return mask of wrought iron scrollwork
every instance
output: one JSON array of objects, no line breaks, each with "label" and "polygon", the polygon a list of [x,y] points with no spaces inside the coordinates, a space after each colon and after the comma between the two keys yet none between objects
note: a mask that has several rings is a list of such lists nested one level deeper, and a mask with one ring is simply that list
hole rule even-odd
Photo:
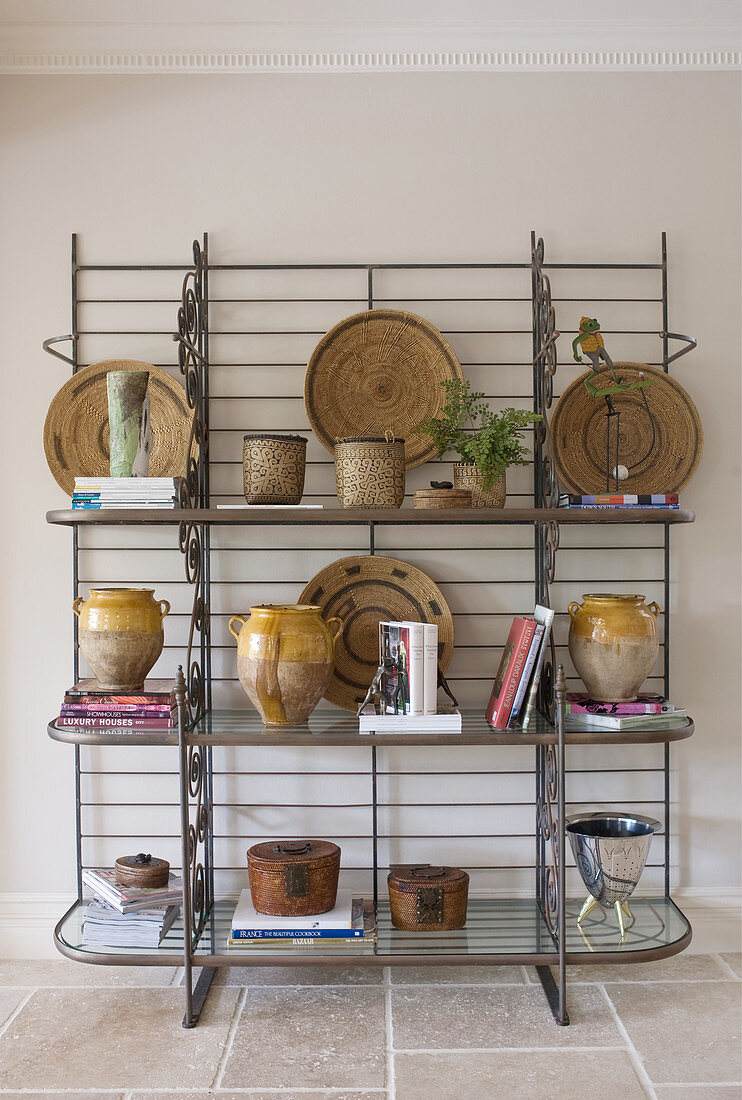
[{"label": "wrought iron scrollwork", "polygon": [[[209,872],[209,842],[212,820],[212,803],[210,795],[210,772],[207,747],[199,745],[188,745],[185,740],[185,729],[181,729],[181,811],[184,816],[182,833],[185,837],[183,851],[183,870],[186,899],[184,903],[184,928],[190,928],[191,940],[194,946],[203,930],[213,900],[211,896],[211,876]],[[176,679],[176,697],[181,705],[187,704],[187,688],[182,666]]]},{"label": "wrought iron scrollwork", "polygon": [[[184,276],[178,318],[178,331],[173,338],[177,343],[179,368],[184,377],[187,402],[193,413],[187,462],[180,497],[181,507],[191,509],[208,508],[208,405],[207,382],[208,358],[208,317],[206,287],[207,267],[207,252],[194,240],[193,249],[194,265]],[[205,580],[206,527],[193,521],[183,521],[179,529],[179,545],[184,558],[186,580],[194,590],[186,663],[187,705],[191,723],[197,722],[205,712],[206,698],[204,667],[207,656],[209,625],[209,610]]]},{"label": "wrought iron scrollwork", "polygon": [[[541,238],[532,242],[532,308],[534,360],[534,411],[542,415],[534,436],[534,507],[551,508],[558,506],[559,487],[554,467],[549,424],[549,411],[553,402],[554,378],[557,368],[557,340],[559,336],[549,277],[544,270],[544,244]],[[561,874],[561,854],[559,850],[559,761],[555,746],[550,744],[537,749],[537,897],[547,927],[555,940],[559,933],[560,898],[564,885]],[[559,546],[559,524],[551,521],[536,524],[535,536],[537,570],[536,601],[551,608],[550,588],[555,579],[556,559]],[[554,698],[556,655],[552,633],[544,664],[539,689],[539,710],[553,723],[556,719]]]},{"label": "wrought iron scrollwork", "polygon": [[535,439],[535,468],[534,491],[535,507],[555,507],[558,502],[558,484],[553,465],[548,415],[553,399],[553,380],[558,366],[556,342],[560,334],[556,326],[556,314],[552,300],[550,280],[544,269],[544,242],[540,237],[532,249],[532,300],[534,343],[534,411],[540,414],[542,418]]},{"label": "wrought iron scrollwork", "polygon": [[560,867],[558,834],[555,810],[557,803],[557,763],[554,745],[546,745],[540,751],[542,776],[541,789],[537,804],[537,820],[539,839],[539,849],[542,854],[538,867],[538,899],[547,926],[552,935],[556,935],[558,927],[558,901],[560,885]]}]

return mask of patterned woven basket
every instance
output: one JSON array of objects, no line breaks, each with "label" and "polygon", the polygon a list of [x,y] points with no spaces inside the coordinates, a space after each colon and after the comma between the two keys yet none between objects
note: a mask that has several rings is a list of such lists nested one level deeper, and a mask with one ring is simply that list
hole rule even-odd
[{"label": "patterned woven basket", "polygon": [[115,878],[118,883],[124,886],[155,888],[167,886],[169,878],[170,863],[166,860],[141,853],[136,856],[126,856],[118,857],[115,862]]},{"label": "patterned woven basket", "polygon": [[306,461],[306,438],[296,435],[284,435],[253,432],[244,435],[243,452],[243,471],[244,493],[246,501],[250,505],[299,504],[303,493]]},{"label": "patterned woven basket", "polygon": [[247,853],[249,881],[253,904],[257,912],[277,916],[308,916],[326,912],[334,908],[336,901],[341,851],[337,845],[329,841],[301,839],[263,842],[252,846]]},{"label": "patterned woven basket", "polygon": [[335,447],[335,469],[338,500],[342,508],[399,508],[403,504],[405,488],[405,462],[404,439],[395,439],[391,432],[387,432],[385,437],[356,437],[339,440]]},{"label": "patterned woven basket", "polygon": [[496,481],[493,487],[488,491],[483,490],[484,476],[473,463],[453,463],[454,479],[454,488],[458,490],[469,489],[471,493],[473,507],[479,507],[500,508],[504,507],[506,498],[506,476],[504,472]]},{"label": "patterned woven basket", "polygon": [[395,928],[406,931],[447,931],[465,927],[468,896],[469,875],[461,869],[451,867],[422,865],[393,867],[387,878],[392,922]]}]

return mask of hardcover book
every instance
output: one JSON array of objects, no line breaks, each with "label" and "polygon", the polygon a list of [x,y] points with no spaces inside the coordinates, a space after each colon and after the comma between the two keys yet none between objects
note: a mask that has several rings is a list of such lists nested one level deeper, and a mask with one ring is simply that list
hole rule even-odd
[{"label": "hardcover book", "polygon": [[574,715],[587,714],[610,715],[645,715],[671,713],[675,708],[670,701],[658,695],[646,694],[639,694],[634,702],[598,702],[590,699],[587,693],[568,692],[566,696],[566,714]]},{"label": "hardcover book", "polygon": [[530,617],[516,617],[513,621],[496,676],[486,714],[488,723],[497,729],[506,729],[511,712],[514,700],[536,627],[535,618]]},{"label": "hardcover book", "polygon": [[406,624],[395,622],[379,622],[379,646],[381,675],[380,682],[380,707],[383,713],[390,714],[408,715],[411,711],[409,661],[410,657],[410,631]]},{"label": "hardcover book", "polygon": [[121,702],[142,705],[174,701],[175,682],[170,679],[151,679],[145,680],[143,693],[135,695],[125,695],[113,693],[109,690],[101,690],[98,680],[94,678],[84,678],[68,689],[65,695],[65,701],[74,702],[79,701],[80,697],[93,697],[93,701],[110,702],[114,704]]},{"label": "hardcover book", "polygon": [[550,640],[552,626],[554,618],[554,611],[546,606],[536,604],[534,615],[535,620],[545,626],[535,664],[527,690],[526,697],[521,710],[520,723],[521,728],[527,729],[536,711],[536,703],[539,685]]}]

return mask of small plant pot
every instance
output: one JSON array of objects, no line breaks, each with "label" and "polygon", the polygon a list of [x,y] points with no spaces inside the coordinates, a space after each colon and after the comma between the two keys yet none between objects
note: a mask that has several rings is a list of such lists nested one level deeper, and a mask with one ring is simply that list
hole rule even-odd
[{"label": "small plant pot", "polygon": [[245,435],[243,445],[243,482],[246,502],[251,505],[297,505],[302,497],[304,487],[307,439],[301,436],[253,432]]},{"label": "small plant pot", "polygon": [[454,477],[454,488],[458,490],[470,490],[472,498],[472,507],[479,507],[500,508],[504,507],[506,498],[506,473],[502,473],[491,489],[485,491],[483,487],[484,483],[484,476],[473,463],[453,463]]}]

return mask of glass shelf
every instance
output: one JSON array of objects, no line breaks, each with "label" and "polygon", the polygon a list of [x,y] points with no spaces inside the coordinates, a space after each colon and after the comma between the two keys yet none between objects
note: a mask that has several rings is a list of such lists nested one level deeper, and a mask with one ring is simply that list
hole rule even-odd
[{"label": "glass shelf", "polygon": [[[540,715],[535,716],[528,730],[493,730],[488,723],[480,710],[462,710],[462,733],[403,733],[371,735],[358,733],[358,722],[355,716],[339,710],[315,710],[306,726],[265,727],[259,715],[254,710],[218,710],[207,713],[187,734],[188,743],[218,746],[325,746],[348,747],[436,745],[482,746],[495,745],[521,746],[556,743],[554,727]],[[178,745],[177,731],[138,731],[100,734],[87,728],[58,727],[53,719],[48,726],[49,736],[54,740],[74,744],[103,745]],[[594,730],[566,733],[566,745],[587,744],[638,744],[671,742],[691,737],[695,728],[692,719],[683,719],[678,726],[668,729],[642,729],[628,731]]]},{"label": "glass shelf", "polygon": [[[387,901],[380,902],[378,910],[378,942],[328,947],[319,940],[315,946],[274,949],[226,946],[236,899],[217,900],[194,954],[194,966],[333,964],[393,964],[398,961],[431,964],[448,962],[541,965],[557,962],[559,952],[534,899],[470,899],[465,929],[449,932],[400,932],[392,927]],[[645,961],[673,955],[686,947],[691,937],[691,925],[670,898],[635,897],[629,900],[634,920],[622,943],[613,912],[595,909],[578,928],[576,919],[583,901],[567,900],[567,962],[574,964]],[[183,959],[183,922],[178,919],[158,949],[86,947],[81,943],[84,903],[78,903],[59,923],[54,937],[61,952],[77,960],[103,964],[147,964],[178,965]]]}]

